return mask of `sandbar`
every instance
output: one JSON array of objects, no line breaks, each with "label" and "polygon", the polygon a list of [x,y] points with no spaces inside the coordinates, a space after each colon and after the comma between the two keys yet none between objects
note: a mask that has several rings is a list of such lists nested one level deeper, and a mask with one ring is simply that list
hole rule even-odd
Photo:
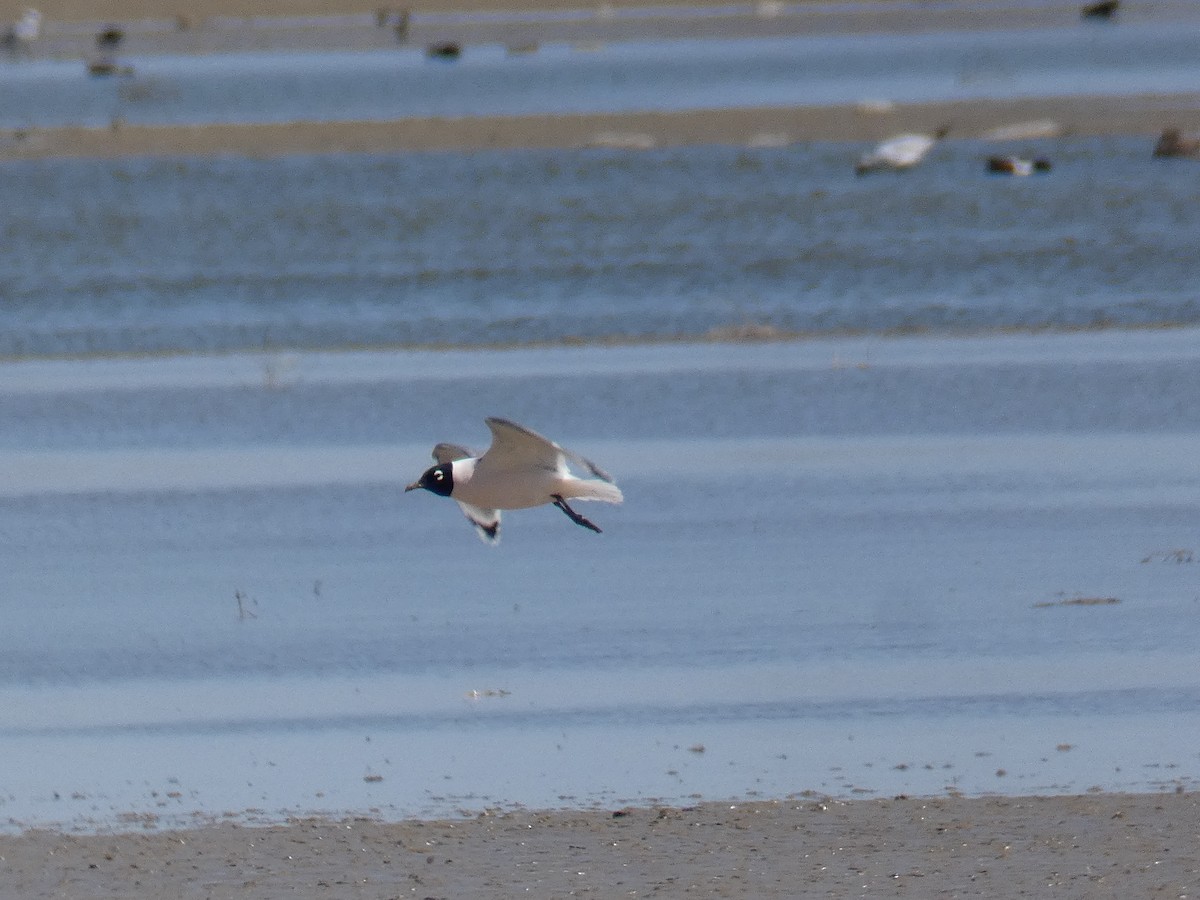
[{"label": "sandbar", "polygon": [[910,104],[883,113],[865,112],[851,106],[732,109],[612,114],[407,119],[394,121],[181,126],[119,125],[107,128],[61,128],[0,132],[0,159],[31,159],[57,157],[110,158],[144,156],[235,155],[267,158],[296,154],[387,153],[416,151],[606,147],[633,151],[688,145],[784,146],[805,141],[872,141],[902,130],[931,130],[951,121],[957,138],[978,138],[995,129],[1028,123],[1033,130],[1042,122],[1054,123],[1054,136],[1146,135],[1148,155],[1155,135],[1168,126],[1200,130],[1200,95],[1193,97],[1097,97],[1035,98],[1005,101]]}]

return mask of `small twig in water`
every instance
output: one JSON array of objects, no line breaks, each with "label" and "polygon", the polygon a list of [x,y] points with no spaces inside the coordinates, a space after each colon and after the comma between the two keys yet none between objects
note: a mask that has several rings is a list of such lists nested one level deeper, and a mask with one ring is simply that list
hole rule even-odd
[{"label": "small twig in water", "polygon": [[244,621],[249,618],[256,619],[257,617],[256,613],[247,608],[248,597],[239,590],[235,591],[235,598],[237,602],[238,610],[238,615],[239,621]]},{"label": "small twig in water", "polygon": [[1179,564],[1191,563],[1195,561],[1195,556],[1192,550],[1184,548],[1163,552],[1154,553],[1141,560],[1142,564],[1153,562],[1173,562]]},{"label": "small twig in water", "polygon": [[1047,608],[1057,606],[1091,606],[1112,605],[1119,604],[1121,600],[1115,597],[1074,597],[1057,600],[1059,601],[1044,601],[1033,604],[1034,608]]}]

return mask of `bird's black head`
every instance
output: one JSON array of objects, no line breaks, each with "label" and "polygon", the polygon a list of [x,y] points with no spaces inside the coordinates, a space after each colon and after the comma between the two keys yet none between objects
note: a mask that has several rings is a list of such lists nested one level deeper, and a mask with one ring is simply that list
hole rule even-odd
[{"label": "bird's black head", "polygon": [[453,463],[447,462],[430,468],[424,472],[419,480],[407,486],[405,490],[425,489],[440,496],[449,497],[453,489]]}]

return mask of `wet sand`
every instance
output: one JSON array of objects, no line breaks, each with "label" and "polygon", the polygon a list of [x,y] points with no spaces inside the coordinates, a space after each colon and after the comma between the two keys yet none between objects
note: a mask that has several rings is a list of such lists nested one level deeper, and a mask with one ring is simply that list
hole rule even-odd
[{"label": "wet sand", "polygon": [[[42,0],[34,4],[48,20],[81,21],[111,20],[128,22],[137,20],[169,18],[177,14],[185,14],[195,23],[218,17],[268,17],[372,15],[380,8],[406,8],[416,12],[439,12],[454,10],[538,9],[542,10],[586,8],[600,4],[586,0],[506,0],[500,4],[491,0],[370,0],[199,0],[175,4],[152,0],[93,0],[85,5],[68,0]],[[0,0],[0,20],[14,18],[31,4],[25,0]],[[622,7],[645,5],[645,0],[611,0],[609,6]],[[689,6],[717,5],[722,0],[689,0]]]},{"label": "wet sand", "polygon": [[37,831],[0,839],[0,895],[27,898],[265,898],[282,896],[488,898],[518,896],[679,896],[684,894],[729,897],[865,896],[928,897],[942,896],[1187,897],[1200,881],[1200,794],[1105,794],[1046,798],[953,798],[838,801],[809,796],[774,802],[708,803],[682,808],[497,813],[470,819],[385,824],[367,819],[303,820],[267,828],[218,823],[189,831],[80,836]]},{"label": "wet sand", "polygon": [[[377,153],[416,151],[606,146],[636,150],[667,146],[706,144],[777,146],[812,140],[876,141],[900,130],[932,130],[947,122],[953,122],[952,138],[979,138],[1000,127],[1033,125],[1030,136],[1145,134],[1149,141],[1169,124],[1187,131],[1200,129],[1200,97],[1196,96],[1125,98],[1101,97],[1035,98],[1010,101],[936,103],[904,105],[886,112],[864,111],[852,106],[738,109],[654,113],[410,119],[386,122],[298,123],[180,127],[119,124],[112,128],[69,128],[0,132],[0,158],[161,156],[231,154],[261,157],[314,153]],[[1045,121],[1055,126],[1050,135],[1037,133]]]},{"label": "wet sand", "polygon": [[[28,6],[36,6],[49,21],[111,21],[126,22],[149,19],[169,19],[183,14],[194,24],[221,17],[286,17],[374,15],[380,9],[407,9],[416,14],[474,11],[492,12],[513,9],[538,11],[654,7],[666,10],[676,8],[731,7],[727,0],[498,0],[340,0],[195,0],[173,4],[155,0],[91,0],[86,5],[69,0],[43,0],[32,4],[26,0],[0,0],[0,21],[15,19]],[[1041,12],[1030,10],[1028,4],[990,0],[986,2],[967,2],[945,7],[940,14],[950,16],[1046,16],[1078,18],[1080,3],[1070,0],[1039,4]],[[897,2],[877,5],[865,10],[851,0],[841,3],[822,0],[791,0],[792,7],[812,7],[835,13],[852,13],[878,20],[881,15],[914,15],[911,4]],[[1149,14],[1171,14],[1190,5],[1188,0],[1161,0]],[[1123,19],[1148,13],[1136,9],[1122,11]],[[745,7],[757,5],[751,0],[746,0]],[[928,10],[914,14],[928,16]]]}]

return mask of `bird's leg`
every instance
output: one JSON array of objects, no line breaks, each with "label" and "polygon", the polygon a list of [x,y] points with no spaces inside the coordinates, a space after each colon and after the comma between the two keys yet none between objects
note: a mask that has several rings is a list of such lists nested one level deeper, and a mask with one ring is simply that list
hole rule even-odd
[{"label": "bird's leg", "polygon": [[569,506],[561,495],[556,494],[552,495],[554,499],[554,505],[567,515],[572,521],[579,525],[589,529],[597,533],[602,533],[600,528],[585,517],[574,510]]}]

